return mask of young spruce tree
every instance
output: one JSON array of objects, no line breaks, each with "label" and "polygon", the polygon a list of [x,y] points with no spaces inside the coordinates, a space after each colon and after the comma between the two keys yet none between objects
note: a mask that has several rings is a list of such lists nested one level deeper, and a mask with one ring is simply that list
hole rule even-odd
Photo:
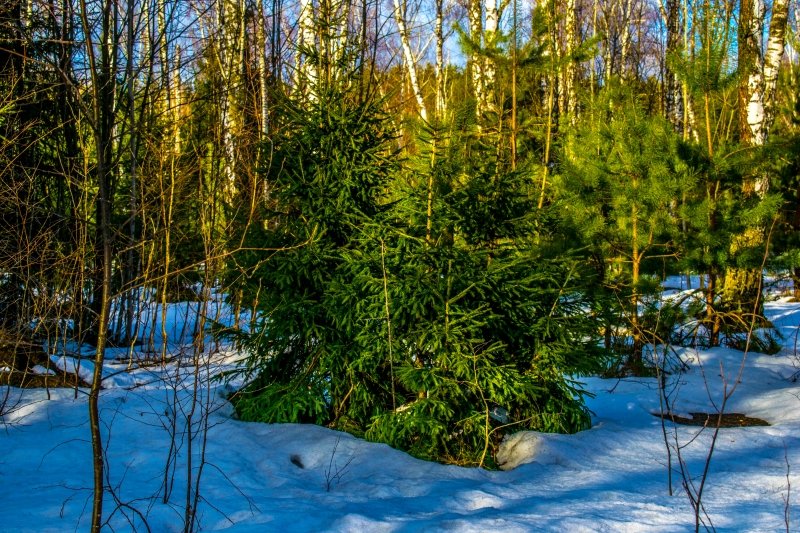
[{"label": "young spruce tree", "polygon": [[243,337],[253,356],[248,359],[254,380],[234,398],[239,415],[246,419],[268,422],[315,422],[396,446],[419,457],[455,463],[490,466],[503,432],[524,429],[571,432],[586,428],[590,420],[573,377],[596,369],[593,347],[596,329],[586,308],[583,272],[569,256],[547,257],[543,252],[552,228],[536,205],[536,190],[523,172],[514,172],[491,143],[473,134],[469,124],[456,124],[451,133],[428,131],[426,147],[404,172],[399,169],[387,120],[377,99],[360,100],[347,88],[330,88],[304,109],[291,100],[284,104],[286,125],[274,143],[276,153],[268,170],[275,206],[264,226],[250,237],[261,247],[285,249],[270,256],[252,255],[253,287],[260,287],[260,319],[254,332]]}]

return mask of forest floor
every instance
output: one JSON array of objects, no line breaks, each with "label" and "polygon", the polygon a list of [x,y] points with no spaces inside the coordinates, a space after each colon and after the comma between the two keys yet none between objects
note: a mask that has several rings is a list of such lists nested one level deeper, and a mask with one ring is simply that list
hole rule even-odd
[{"label": "forest floor", "polygon": [[[780,352],[772,356],[720,347],[706,350],[676,348],[669,358],[686,367],[660,378],[583,379],[594,427],[572,436],[521,432],[508,436],[498,457],[506,470],[492,471],[422,462],[394,449],[317,426],[247,423],[236,420],[226,398],[234,386],[210,378],[238,366],[242,355],[223,346],[201,361],[191,360],[191,346],[180,343],[186,330],[178,305],[166,319],[172,332],[168,365],[154,364],[144,352],[130,359],[125,349],[112,349],[105,368],[101,404],[108,470],[105,509],[110,531],[183,531],[187,489],[200,475],[197,520],[201,531],[309,531],[686,531],[695,528],[695,513],[685,487],[696,496],[703,480],[700,515],[705,525],[720,531],[796,531],[800,529],[800,357],[797,349],[800,303],[776,297],[765,306],[767,316],[782,335]],[[0,388],[5,401],[0,436],[0,531],[35,532],[86,531],[90,522],[92,470],[85,388]],[[769,425],[737,424],[718,430],[705,478],[703,474],[715,431],[716,413],[730,390],[724,412],[757,419]],[[65,356],[52,359],[56,367],[90,377],[91,361]],[[660,415],[666,412],[698,425],[680,424]]]}]

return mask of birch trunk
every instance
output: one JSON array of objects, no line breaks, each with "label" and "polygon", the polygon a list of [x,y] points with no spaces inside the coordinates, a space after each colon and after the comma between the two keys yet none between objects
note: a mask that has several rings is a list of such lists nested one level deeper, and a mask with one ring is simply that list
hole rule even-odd
[{"label": "birch trunk", "polygon": [[259,93],[260,91],[259,105],[260,114],[259,131],[259,140],[263,142],[266,136],[268,129],[268,114],[267,81],[268,75],[267,71],[266,50],[266,21],[263,4],[263,0],[259,0],[258,15],[255,23],[256,31],[256,53],[258,69]]},{"label": "birch trunk", "polygon": [[[590,95],[591,103],[590,107],[592,116],[591,117],[592,126],[594,123],[594,112],[596,88],[596,52],[594,52],[590,60],[589,70],[590,82]],[[596,39],[597,33],[598,7],[599,0],[593,0],[592,3],[592,25],[591,25],[592,39]]]},{"label": "birch trunk", "polygon": [[[766,48],[762,53],[760,42],[764,25],[764,7],[761,0],[741,0],[740,7],[739,50],[739,61],[740,69],[746,69],[746,83],[741,84],[739,90],[740,125],[740,137],[743,143],[752,146],[763,146],[774,120],[775,94],[780,65],[784,52],[789,9],[789,0],[774,0]],[[753,190],[745,193],[754,192],[760,196],[766,194],[768,184],[766,178],[757,178],[752,186]]]},{"label": "birch trunk", "polygon": [[[788,0],[774,0],[772,8],[772,13],[766,47],[762,55],[761,40],[763,33],[765,11],[761,0],[741,0],[740,7],[739,46],[739,65],[746,75],[746,83],[742,83],[739,88],[740,137],[743,144],[751,146],[763,146],[774,118],[775,89],[781,60],[784,52],[789,5]],[[731,268],[726,272],[723,293],[724,299],[734,312],[742,314],[748,324],[763,314],[762,287],[762,273],[760,268]],[[763,246],[766,236],[766,220],[750,227],[732,240],[731,255],[735,254],[746,248],[758,248]],[[763,198],[768,191],[768,177],[762,174],[746,180],[742,191],[745,196],[756,195]]]},{"label": "birch trunk", "polygon": [[237,189],[237,170],[240,163],[236,143],[241,124],[241,111],[238,91],[244,87],[242,76],[244,68],[245,10],[244,0],[224,0],[220,5],[217,24],[220,44],[217,60],[223,85],[220,101],[220,119],[222,126],[221,139],[223,155],[223,188],[226,202],[235,203]]},{"label": "birch trunk", "polygon": [[[688,80],[683,80],[682,85],[683,111],[683,139],[687,140],[691,137],[695,143],[699,143],[699,137],[694,109],[694,105],[689,91]],[[689,15],[688,0],[682,2],[683,14],[683,36],[684,48],[689,55],[689,60],[694,63],[695,57],[695,33],[693,29],[690,35],[689,25]],[[692,28],[695,28],[695,13],[693,10],[692,15]]]},{"label": "birch trunk", "polygon": [[619,62],[619,74],[624,78],[630,74],[629,62],[630,50],[632,44],[630,26],[630,22],[632,7],[632,0],[625,0],[621,5],[621,21],[620,40],[621,46]]},{"label": "birch trunk", "polygon": [[400,37],[404,60],[414,98],[416,102],[417,111],[423,120],[427,122],[427,114],[424,100],[417,76],[416,63],[410,43],[409,35],[405,19],[406,15],[406,4],[405,0],[394,0],[394,14]]},{"label": "birch trunk", "polygon": [[562,107],[563,111],[569,119],[571,124],[575,124],[578,112],[578,104],[576,87],[578,71],[578,66],[572,57],[579,46],[579,35],[577,18],[577,5],[576,0],[566,0],[565,27],[565,39],[566,43],[565,54],[567,58],[562,83],[563,100]]},{"label": "birch trunk", "polygon": [[[478,101],[480,115],[496,111],[495,87],[496,67],[494,60],[490,57],[482,57],[482,96]],[[498,9],[497,0],[485,0],[485,22],[483,39],[484,41],[484,47],[487,51],[491,51],[495,48],[497,44],[500,14]]]},{"label": "birch trunk", "polygon": [[[480,117],[481,102],[485,100],[485,93],[483,67],[483,60],[479,53],[473,51],[470,54],[469,60],[471,72],[471,79],[473,87],[473,92],[477,105],[476,113],[479,119]],[[468,15],[470,30],[470,37],[474,46],[480,48],[483,44],[483,16],[481,0],[470,0],[468,8]]]},{"label": "birch trunk", "polygon": [[[675,130],[679,132],[683,130],[683,107],[682,88],[673,69],[670,65],[667,57],[665,67],[664,108],[665,118],[671,123]],[[680,4],[680,0],[667,0],[665,23],[667,32],[666,51],[667,56],[678,51],[681,43]]]},{"label": "birch trunk", "polygon": [[741,79],[738,94],[740,140],[744,145],[761,145],[763,140],[760,134],[760,130],[763,116],[757,103],[762,97],[763,74],[763,67],[760,42],[763,31],[763,7],[762,0],[740,0],[740,22],[738,30],[738,62]]},{"label": "birch trunk", "polygon": [[443,4],[445,0],[436,0],[436,13],[435,26],[436,48],[436,62],[435,67],[436,89],[435,112],[437,118],[442,119],[446,113],[445,82],[444,76],[446,67],[444,63],[444,35],[443,28],[444,8]]},{"label": "birch trunk", "polygon": [[[266,158],[265,149],[267,136],[269,129],[268,90],[268,69],[266,53],[266,18],[263,4],[263,0],[259,0],[258,15],[255,23],[256,29],[256,49],[258,72],[259,94],[259,145],[260,149],[259,156],[259,164],[263,164]],[[267,186],[261,179],[256,193],[258,197],[265,201],[267,200]]]},{"label": "birch trunk", "polygon": [[182,93],[182,81],[180,75],[181,63],[182,59],[180,46],[176,46],[172,71],[171,94],[170,99],[172,107],[171,110],[171,130],[173,147],[173,151],[176,157],[182,153],[181,125]]},{"label": "birch trunk", "polygon": [[[775,0],[772,7],[772,15],[769,28],[769,35],[763,59],[760,79],[756,77],[750,80],[748,87],[752,89],[747,107],[747,120],[753,145],[760,146],[764,144],[769,130],[774,120],[775,91],[779,72],[780,63],[784,53],[789,4],[788,0]],[[759,179],[756,184],[756,192],[760,195],[765,194],[767,185],[766,179]]]},{"label": "birch trunk", "polygon": [[300,10],[298,22],[298,44],[295,62],[296,66],[295,75],[295,90],[300,94],[312,100],[317,99],[314,92],[317,84],[318,72],[316,60],[308,57],[309,53],[316,49],[314,30],[314,12],[312,0],[300,0]]},{"label": "birch trunk", "polygon": [[352,4],[352,0],[338,0],[332,2],[331,15],[332,19],[329,25],[333,34],[331,38],[332,43],[331,58],[330,64],[334,67],[333,77],[338,74],[336,66],[341,63],[347,50],[347,44],[349,33],[348,22],[351,18]]},{"label": "birch trunk", "polygon": [[158,95],[158,103],[162,106],[160,110],[166,117],[172,112],[171,72],[167,41],[167,0],[158,0],[156,6],[156,38],[160,70],[160,82],[161,94]]}]

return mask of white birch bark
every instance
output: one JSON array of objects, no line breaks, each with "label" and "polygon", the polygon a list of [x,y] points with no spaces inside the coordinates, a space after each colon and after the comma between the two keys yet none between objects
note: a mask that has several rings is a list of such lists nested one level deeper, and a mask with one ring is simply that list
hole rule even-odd
[{"label": "white birch bark", "polygon": [[[604,36],[603,41],[604,44],[602,56],[602,69],[600,75],[602,82],[606,83],[615,73],[614,59],[610,37],[612,34],[612,27],[609,21],[609,9],[613,17],[616,10],[616,3],[610,7],[606,6],[603,7],[603,14],[600,34]],[[595,0],[598,4],[601,0]]]},{"label": "white birch bark", "polygon": [[295,88],[298,93],[312,100],[316,99],[313,88],[317,86],[318,71],[317,66],[314,60],[309,60],[307,53],[312,50],[316,49],[315,43],[314,26],[314,9],[312,0],[300,0],[300,10],[298,22],[298,45],[296,57],[295,84]]},{"label": "white birch bark", "polygon": [[[739,68],[748,74],[747,84],[739,87],[740,113],[746,113],[745,123],[740,123],[741,142],[754,146],[763,146],[774,118],[775,87],[781,60],[784,51],[789,4],[787,0],[774,0],[766,48],[762,49],[763,30],[765,14],[761,0],[742,0],[740,4],[739,54],[740,62]],[[762,273],[760,268],[739,268],[733,267],[726,272],[723,295],[724,300],[732,303],[740,312],[762,314],[763,303],[760,297],[762,289]],[[759,246],[765,243],[767,229],[762,221],[745,229],[743,233],[735,236],[731,244],[731,254],[735,255],[747,247]],[[769,181],[765,173],[759,173],[754,179],[745,181],[743,191],[745,196],[752,194],[763,198],[768,191]]]},{"label": "white birch bark", "polygon": [[751,75],[748,85],[752,90],[747,109],[748,121],[752,136],[752,144],[759,146],[765,143],[767,134],[774,120],[774,109],[775,93],[781,60],[783,56],[789,4],[788,0],[774,0],[766,49],[761,63],[760,78]]},{"label": "white birch bark", "polygon": [[255,23],[256,29],[256,51],[258,70],[260,112],[259,137],[259,141],[263,142],[266,137],[268,130],[268,109],[267,86],[268,73],[267,72],[266,47],[266,20],[263,0],[259,0],[258,15],[257,19]]},{"label": "white birch bark", "polygon": [[348,22],[350,20],[352,8],[352,2],[348,0],[335,2],[331,9],[333,20],[331,24],[333,34],[332,37],[332,65],[336,65],[340,63],[343,58],[347,48],[347,41],[349,33]]},{"label": "white birch bark", "polygon": [[[470,0],[468,8],[468,15],[470,30],[470,38],[476,47],[480,48],[483,44],[483,12],[482,5],[480,0]],[[475,98],[478,103],[478,115],[480,116],[481,101],[485,100],[485,93],[483,69],[483,59],[477,52],[471,52],[470,57],[471,76]]]},{"label": "white birch bark", "polygon": [[621,11],[621,23],[620,38],[621,46],[619,72],[623,78],[628,76],[629,72],[629,63],[630,49],[632,44],[630,26],[630,22],[633,4],[632,0],[624,0],[620,7]]},{"label": "white birch bark", "polygon": [[435,109],[436,117],[443,118],[446,111],[445,86],[444,74],[446,67],[444,63],[444,34],[443,30],[444,8],[444,0],[436,0],[436,17],[435,21],[436,55],[435,74],[436,82],[436,94]]},{"label": "white birch bark", "polygon": [[564,98],[562,110],[569,116],[570,123],[574,124],[577,118],[578,107],[576,86],[578,70],[577,65],[571,56],[574,54],[579,45],[578,40],[579,35],[577,23],[577,6],[575,0],[566,0],[565,27],[565,54],[568,59],[564,69],[564,78],[562,82]]},{"label": "white birch bark", "polygon": [[[664,103],[665,118],[672,124],[676,131],[682,131],[683,127],[682,95],[681,86],[674,71],[668,62],[665,66]],[[666,39],[666,55],[677,52],[681,39],[680,9],[680,0],[667,0],[667,6],[663,16],[667,34]]]},{"label": "white birch bark", "polygon": [[427,114],[424,100],[417,76],[416,63],[412,49],[411,49],[409,36],[405,18],[406,16],[406,5],[405,0],[394,0],[394,14],[400,37],[404,60],[414,98],[416,102],[418,112],[421,118],[427,121]]},{"label": "white birch bark", "polygon": [[763,145],[764,139],[762,132],[763,118],[763,85],[764,79],[762,51],[760,44],[760,37],[763,33],[763,23],[764,11],[763,0],[752,0],[752,3],[743,3],[741,10],[751,7],[752,11],[742,24],[746,24],[749,20],[749,32],[747,45],[752,49],[746,58],[752,64],[740,66],[748,69],[747,88],[746,120],[749,131],[745,141],[752,145],[758,146]]},{"label": "white birch bark", "polygon": [[182,151],[182,143],[180,126],[182,121],[181,117],[182,105],[182,83],[180,75],[181,63],[182,62],[180,45],[177,45],[174,57],[174,63],[172,71],[172,94],[171,98],[172,108],[172,123],[171,125],[172,129],[173,149],[175,154],[179,155]]},{"label": "white birch bark", "polygon": [[[684,79],[682,83],[683,115],[683,139],[687,140],[691,137],[695,143],[699,143],[699,132],[698,132],[693,100],[689,90],[688,81]],[[688,0],[682,1],[683,25],[683,38],[684,48],[689,55],[689,60],[694,62],[695,56],[696,34],[692,29],[690,37],[689,11]],[[692,11],[692,18],[696,17],[696,12]],[[696,24],[692,20],[692,28]]]},{"label": "white birch bark", "polygon": [[157,26],[156,31],[159,58],[161,73],[162,93],[159,98],[165,106],[164,112],[171,113],[171,92],[170,87],[171,81],[169,56],[168,52],[167,39],[166,16],[167,4],[166,0],[158,0],[156,11],[156,22]]},{"label": "white birch bark", "polygon": [[[596,55],[593,53],[590,63],[589,73],[590,79],[591,113],[594,113],[595,94],[596,76]],[[591,25],[592,39],[596,39],[597,33],[598,5],[599,0],[592,0],[592,23]],[[592,114],[592,123],[594,122],[594,118]]]},{"label": "white birch bark", "polygon": [[[482,115],[493,110],[495,106],[494,95],[496,72],[496,66],[492,57],[482,57],[482,97],[478,101],[480,113]],[[499,13],[497,0],[485,0],[485,22],[483,40],[484,38],[484,49],[491,50],[496,46],[498,34],[499,20]]]},{"label": "white birch bark", "polygon": [[239,163],[236,141],[241,125],[241,113],[238,91],[243,85],[242,75],[244,67],[243,62],[243,53],[245,35],[244,28],[245,7],[244,0],[221,0],[217,17],[217,27],[219,45],[216,58],[223,85],[219,103],[220,107],[221,142],[223,155],[222,168],[225,200],[231,203],[235,201],[237,189],[236,174]]}]

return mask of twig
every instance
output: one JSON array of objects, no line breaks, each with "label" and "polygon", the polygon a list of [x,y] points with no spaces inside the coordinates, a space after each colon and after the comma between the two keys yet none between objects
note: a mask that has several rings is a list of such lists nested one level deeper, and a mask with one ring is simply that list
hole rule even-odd
[{"label": "twig", "polygon": [[343,466],[339,467],[335,461],[336,456],[341,437],[337,436],[337,438],[331,453],[328,465],[324,472],[325,478],[325,486],[326,492],[330,492],[332,488],[339,484],[344,476],[347,472],[350,465],[354,459],[354,455],[351,455]]}]

